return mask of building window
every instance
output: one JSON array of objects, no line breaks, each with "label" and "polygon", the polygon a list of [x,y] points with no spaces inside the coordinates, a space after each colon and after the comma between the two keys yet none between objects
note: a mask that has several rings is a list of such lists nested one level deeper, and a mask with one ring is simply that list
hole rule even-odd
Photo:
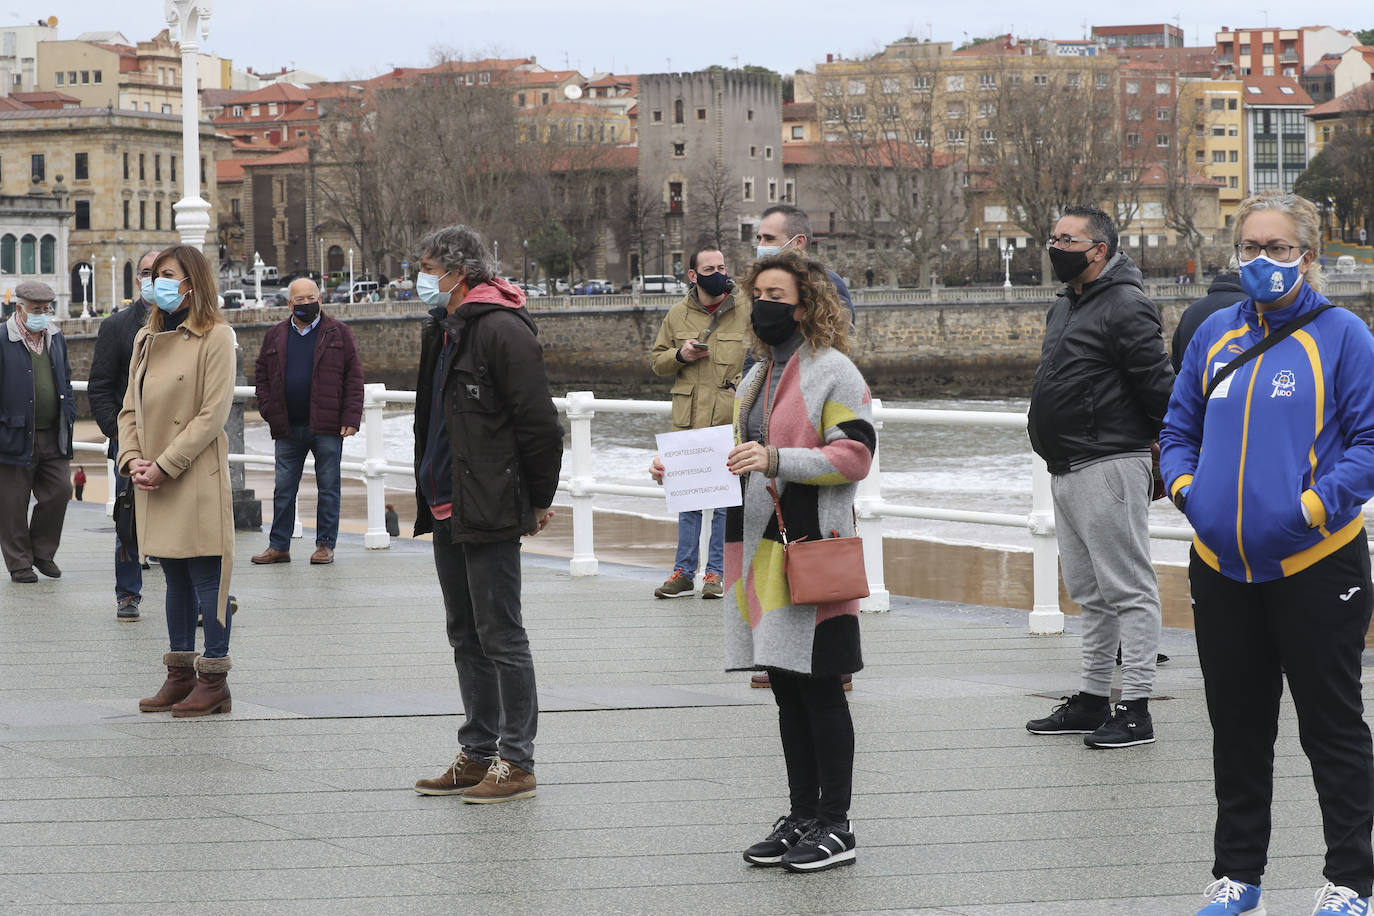
[{"label": "building window", "polygon": [[160,231],[162,228],[162,203],[160,200],[154,202],[154,212],[155,218],[154,229]]},{"label": "building window", "polygon": [[170,179],[173,183],[177,181],[177,159],[176,155],[170,155],[169,158]]},{"label": "building window", "polygon": [[1133,80],[1128,80],[1125,84],[1125,93],[1134,95],[1139,94],[1140,89],[1140,85],[1139,81]]},{"label": "building window", "polygon": [[89,176],[88,153],[82,152],[75,153],[74,166],[74,178],[77,180],[88,180]]},{"label": "building window", "polygon": [[964,109],[962,104],[958,103],[952,103],[947,106],[946,113],[947,120],[961,120],[964,116]]},{"label": "building window", "polygon": [[46,180],[45,173],[45,158],[43,154],[31,154],[31,179],[36,182],[42,182]]},{"label": "building window", "polygon": [[751,122],[754,118],[754,109],[747,109],[746,114],[746,120]]},{"label": "building window", "polygon": [[783,201],[787,203],[794,203],[794,192],[795,184],[793,179],[785,179],[784,184]]},{"label": "building window", "polygon": [[754,200],[754,182],[752,178],[745,178],[743,181],[743,200],[747,202]]},{"label": "building window", "polygon": [[1171,86],[1169,82],[1164,80],[1157,80],[1155,86],[1155,93],[1158,95],[1171,95]]},{"label": "building window", "polygon": [[900,81],[898,78],[886,77],[882,79],[881,90],[884,94],[895,94],[901,91]]},{"label": "building window", "polygon": [[795,140],[800,140],[804,139],[804,127],[799,125],[794,125],[791,129],[791,138]]},{"label": "building window", "polygon": [[1166,108],[1157,108],[1156,113],[1156,119],[1159,121],[1166,121],[1170,120],[1171,114],[1170,109]]},{"label": "building window", "polygon": [[683,100],[679,99],[674,101],[674,124],[683,124],[685,119],[684,116],[684,105]]},{"label": "building window", "polygon": [[35,254],[36,238],[32,235],[24,235],[20,241],[20,274],[35,274]]},{"label": "building window", "polygon": [[1238,163],[1238,151],[1234,150],[1229,151],[1228,161],[1231,163]]},{"label": "building window", "polygon": [[127,199],[122,201],[122,229],[130,229],[131,225],[130,221],[131,217],[131,201]]},{"label": "building window", "polygon": [[1200,149],[1195,151],[1195,163],[1205,163],[1205,151]]},{"label": "building window", "polygon": [[60,87],[65,85],[65,73],[59,70],[56,74],[56,85]]},{"label": "building window", "polygon": [[931,91],[931,77],[927,75],[913,77],[913,91],[918,92],[927,92]]},{"label": "building window", "polygon": [[848,120],[855,122],[860,122],[866,119],[866,106],[861,104],[850,105],[847,114]]},{"label": "building window", "polygon": [[995,102],[979,102],[978,117],[981,119],[989,119],[996,117],[997,107]]},{"label": "building window", "polygon": [[1102,73],[1097,73],[1095,79],[1095,85],[1097,89],[1104,89],[1108,88],[1109,82],[1109,78],[1108,74]]},{"label": "building window", "polygon": [[129,153],[126,152],[122,154],[122,159],[123,179],[127,181],[130,177],[130,158]]},{"label": "building window", "polygon": [[279,110],[278,103],[273,102],[268,104],[268,115],[274,116],[278,114]]},{"label": "building window", "polygon": [[1226,151],[1216,150],[1212,154],[1212,162],[1215,164],[1224,164],[1226,161]]},{"label": "building window", "polygon": [[853,95],[862,95],[866,94],[866,82],[862,79],[850,79],[848,82],[848,94]]},{"label": "building window", "polygon": [[1127,121],[1140,121],[1142,117],[1140,110],[1137,108],[1131,108],[1127,110]]},{"label": "building window", "polygon": [[962,92],[964,89],[964,80],[962,75],[948,75],[946,78],[946,91],[953,92]]},{"label": "building window", "polygon": [[40,242],[40,260],[39,269],[42,274],[51,275],[56,273],[56,238],[50,235],[44,235]]},{"label": "building window", "polygon": [[146,230],[147,226],[146,213],[146,201],[141,200],[139,203],[139,230]]},{"label": "building window", "polygon": [[962,128],[946,129],[946,140],[948,145],[953,146],[961,146],[965,144],[966,140],[965,130]]},{"label": "building window", "polygon": [[1166,148],[1170,146],[1170,137],[1166,134],[1158,134],[1156,138],[1156,145],[1160,148]]},{"label": "building window", "polygon": [[102,75],[102,71],[98,69],[93,71],[92,72],[92,82],[95,84],[102,84],[103,80]]},{"label": "building window", "polygon": [[0,240],[0,273],[16,274],[16,237],[11,234],[5,234]]},{"label": "building window", "polygon": [[1066,84],[1068,88],[1077,89],[1081,87],[1081,77],[1079,73],[1075,72],[1066,75]]},{"label": "building window", "polygon": [[1044,73],[1035,73],[1033,76],[1033,84],[1039,86],[1047,86],[1049,81],[1048,75]]},{"label": "building window", "polygon": [[1128,147],[1138,147],[1140,143],[1140,135],[1137,133],[1128,133],[1126,136],[1126,143]]},{"label": "building window", "polygon": [[526,107],[526,93],[522,92],[517,93],[517,106],[522,108]]},{"label": "building window", "polygon": [[260,117],[261,113],[261,104],[255,103],[250,105],[250,117]]},{"label": "building window", "polygon": [[651,119],[653,123],[662,123],[662,112],[663,111],[659,110],[652,111]]},{"label": "building window", "polygon": [[912,131],[912,144],[916,146],[927,146],[929,142],[927,132],[924,128],[917,128]]},{"label": "building window", "polygon": [[138,157],[139,169],[139,181],[146,181],[146,154],[140,153]]},{"label": "building window", "polygon": [[82,70],[80,73],[81,84],[86,85],[90,85],[90,72],[86,70]]},{"label": "building window", "polygon": [[985,144],[991,144],[996,142],[995,130],[991,129],[982,129],[980,132],[980,141]]},{"label": "building window", "polygon": [[161,180],[161,154],[154,154],[154,180],[160,182]]},{"label": "building window", "polygon": [[[550,93],[544,90],[541,94],[541,105],[548,105],[550,101]],[[660,117],[655,120],[661,120],[661,112]]]},{"label": "building window", "polygon": [[1248,43],[1243,43],[1239,45],[1239,49],[1238,53],[1241,55],[1249,55],[1251,52],[1251,45]]},{"label": "building window", "polygon": [[1232,189],[1238,189],[1238,176],[1230,176],[1228,186]]},{"label": "building window", "polygon": [[757,146],[750,145],[749,148],[749,158],[757,158]]},{"label": "building window", "polygon": [[707,109],[703,108],[698,108],[695,110],[696,116],[696,120],[701,121],[705,121],[707,117]]},{"label": "building window", "polygon": [[206,166],[206,156],[201,156],[199,161],[200,171],[200,183],[203,187],[207,184],[208,180]]},{"label": "building window", "polygon": [[672,144],[673,150],[673,156],[680,158],[685,156],[685,142],[675,142]]},{"label": "building window", "polygon": [[767,198],[768,202],[777,202],[777,183],[776,179],[769,179],[767,183]]},{"label": "building window", "polygon": [[237,118],[243,118],[243,109],[241,105],[236,105],[232,107],[232,117]]},{"label": "building window", "polygon": [[90,219],[90,201],[86,200],[78,200],[74,202],[75,218],[74,228],[78,230],[88,230],[91,228]]},{"label": "building window", "polygon": [[241,219],[240,202],[240,198],[232,198],[230,202],[231,206],[231,216],[237,221]]},{"label": "building window", "polygon": [[1266,55],[1272,55],[1274,52],[1274,44],[1271,42],[1265,42],[1262,46],[1262,53]]},{"label": "building window", "polygon": [[978,88],[982,90],[996,89],[996,78],[995,74],[987,73],[982,73],[978,75]]},{"label": "building window", "polygon": [[773,160],[773,146],[765,146],[764,151],[764,156],[765,160]]},{"label": "building window", "polygon": [[748,223],[740,223],[740,242],[752,243],[754,240],[754,230],[752,224]]}]

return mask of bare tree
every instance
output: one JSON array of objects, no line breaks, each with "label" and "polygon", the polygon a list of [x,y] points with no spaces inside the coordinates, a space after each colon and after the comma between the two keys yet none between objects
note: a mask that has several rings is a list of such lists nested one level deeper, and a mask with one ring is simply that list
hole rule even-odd
[{"label": "bare tree", "polygon": [[740,182],[717,148],[688,181],[689,200],[687,210],[692,226],[688,234],[690,244],[699,250],[708,247],[718,248],[727,255],[727,263],[731,263],[729,249],[734,247],[730,230],[734,223],[731,217],[732,206],[738,198]]},{"label": "bare tree", "polygon": [[1041,278],[1052,276],[1045,246],[1060,210],[1073,204],[1096,204],[1107,198],[1122,157],[1113,81],[1100,85],[1089,70],[1086,77],[1049,64],[1041,71],[1033,73],[1005,68],[999,74],[996,142],[990,145],[989,178],[1005,198],[1010,219],[1026,231],[1041,250]]},{"label": "bare tree", "polygon": [[1179,242],[1197,266],[1203,263],[1202,248],[1208,236],[1202,217],[1205,212],[1201,206],[1208,192],[1215,195],[1216,182],[1206,174],[1205,150],[1207,137],[1216,118],[1206,106],[1205,96],[1199,83],[1180,81],[1180,91],[1159,136],[1167,138],[1167,146],[1160,147],[1163,184],[1163,208],[1165,225],[1178,236]]}]

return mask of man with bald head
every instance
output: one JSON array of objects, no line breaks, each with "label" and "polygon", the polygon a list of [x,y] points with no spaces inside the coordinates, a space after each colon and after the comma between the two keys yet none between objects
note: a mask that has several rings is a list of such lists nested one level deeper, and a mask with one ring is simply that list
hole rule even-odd
[{"label": "man with bald head", "polygon": [[340,509],[340,463],[343,439],[356,433],[361,422],[363,403],[363,379],[359,355],[352,334],[343,323],[320,312],[320,291],[313,280],[300,278],[288,286],[290,317],[266,332],[256,363],[255,379],[259,413],[268,424],[275,446],[275,486],[272,523],[267,550],[251,559],[257,565],[290,562],[289,545],[295,522],[297,493],[307,453],[314,456],[317,497],[315,549],[309,560],[314,566],[333,563]]}]

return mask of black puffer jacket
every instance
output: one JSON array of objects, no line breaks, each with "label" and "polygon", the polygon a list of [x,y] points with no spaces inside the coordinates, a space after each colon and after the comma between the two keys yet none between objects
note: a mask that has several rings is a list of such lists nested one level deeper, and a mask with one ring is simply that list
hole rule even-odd
[{"label": "black puffer jacket", "polygon": [[1175,374],[1179,371],[1188,344],[1204,320],[1215,312],[1248,298],[1241,285],[1239,275],[1234,273],[1222,273],[1215,277],[1210,285],[1206,296],[1191,304],[1182,314],[1172,339],[1171,356]]},{"label": "black puffer jacket", "polygon": [[[563,428],[549,392],[542,351],[519,291],[498,280],[475,287],[451,316],[427,319],[423,328],[415,414],[415,468],[422,474],[433,405],[435,372],[448,335],[451,348],[440,397],[450,453],[451,539],[460,543],[488,543],[515,538],[535,528],[534,508],[552,505],[561,468]],[[416,536],[433,530],[433,520],[427,499],[417,486]]]},{"label": "black puffer jacket", "polygon": [[103,319],[99,328],[90,368],[87,394],[92,414],[100,430],[110,441],[108,457],[115,458],[118,433],[118,415],[122,407],[127,386],[135,336],[145,323],[149,307],[140,296],[131,306]]},{"label": "black puffer jacket", "polygon": [[1066,286],[1048,313],[1041,360],[1034,379],[1027,427],[1033,449],[1046,461],[1051,473],[1067,473],[1072,467],[1095,458],[1149,449],[1160,431],[1175,377],[1164,345],[1158,307],[1145,295],[1140,271],[1126,254],[1118,252],[1099,276],[1076,295]]}]

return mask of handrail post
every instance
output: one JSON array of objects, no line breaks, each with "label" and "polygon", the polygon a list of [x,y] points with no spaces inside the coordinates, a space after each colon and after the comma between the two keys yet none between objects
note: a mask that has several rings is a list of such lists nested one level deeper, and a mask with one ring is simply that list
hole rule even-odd
[{"label": "handrail post", "polygon": [[386,402],[386,387],[384,383],[369,383],[364,385],[364,417],[363,422],[366,450],[364,469],[367,509],[367,527],[364,539],[364,547],[370,549],[388,549],[390,538],[385,526],[385,463],[384,410]]},{"label": "handrail post", "polygon": [[598,562],[595,556],[593,494],[586,488],[595,481],[591,436],[591,425],[595,412],[595,393],[588,391],[567,392],[567,414],[571,429],[571,467],[569,483],[573,518],[573,555],[568,566],[571,577],[598,575]]},{"label": "handrail post", "polygon": [[[890,595],[885,586],[882,519],[876,508],[881,502],[881,475],[878,442],[881,438],[875,436],[875,447],[869,473],[858,485],[855,501],[858,533],[862,540],[866,574],[869,585],[870,595],[860,601],[860,611],[883,612],[890,610]],[[872,402],[874,434],[881,430],[883,424],[876,416],[881,408],[881,400],[874,398]]]},{"label": "handrail post", "polygon": [[1050,474],[1043,459],[1036,454],[1033,458],[1032,483],[1032,509],[1028,522],[1033,544],[1033,606],[1029,621],[1029,634],[1034,635],[1055,635],[1064,633],[1064,615],[1059,608],[1059,581],[1057,545]]}]

